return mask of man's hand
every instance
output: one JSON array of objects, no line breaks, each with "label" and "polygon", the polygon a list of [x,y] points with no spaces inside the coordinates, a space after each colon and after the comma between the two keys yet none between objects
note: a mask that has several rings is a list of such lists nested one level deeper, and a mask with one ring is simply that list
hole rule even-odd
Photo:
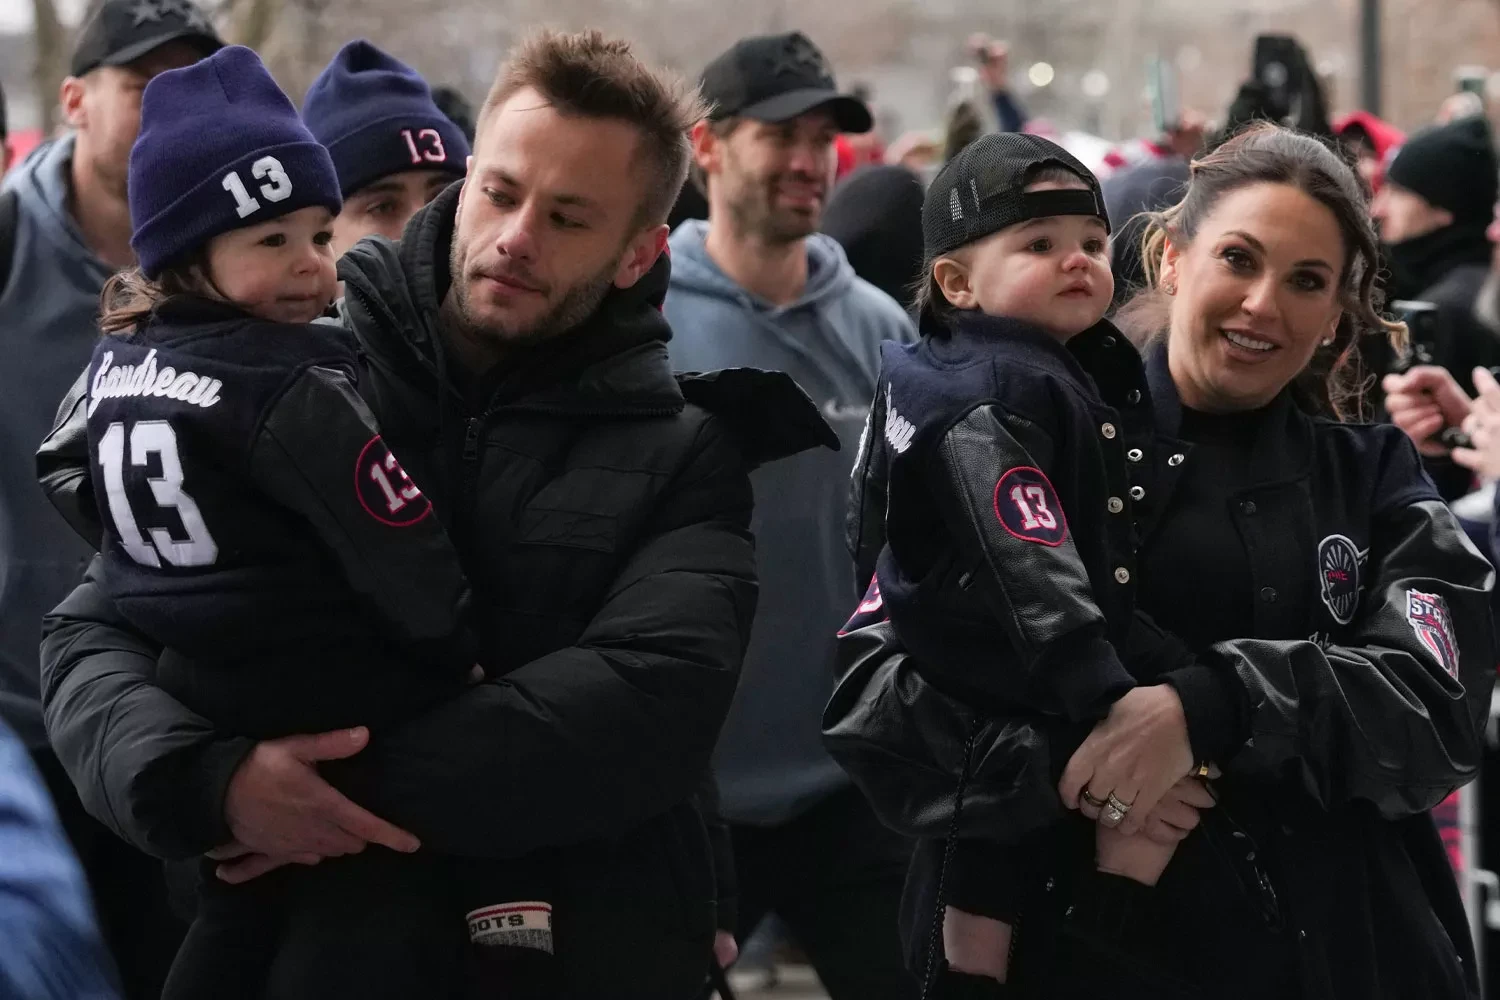
[{"label": "man's hand", "polygon": [[1118,828],[1129,835],[1139,831],[1165,794],[1194,768],[1182,702],[1172,687],[1162,684],[1133,688],[1112,705],[1108,717],[1097,725],[1068,763],[1058,790],[1067,808],[1078,809],[1090,819],[1099,820],[1100,810],[1081,799],[1086,788],[1096,800],[1106,800],[1111,793],[1131,808]]},{"label": "man's hand", "polygon": [[1449,449],[1435,438],[1446,426],[1462,426],[1473,405],[1463,390],[1447,370],[1436,366],[1416,366],[1404,373],[1387,375],[1382,383],[1386,396],[1385,405],[1393,423],[1413,440],[1421,453],[1430,457],[1445,456]]},{"label": "man's hand", "polygon": [[[349,758],[367,746],[369,734],[365,727],[320,734],[288,737],[260,742],[232,776],[224,804],[226,819],[237,846],[247,852],[245,859],[227,867],[258,874],[289,862],[309,863],[308,858],[332,857],[361,852],[368,843],[377,843],[404,854],[414,852],[421,846],[417,838],[366,811],[342,795],[320,777],[315,766],[319,761]],[[266,860],[251,862],[254,855],[265,856]]]},{"label": "man's hand", "polygon": [[1451,455],[1455,462],[1489,479],[1500,479],[1500,385],[1486,368],[1476,368],[1473,373],[1474,384],[1478,394],[1469,415],[1463,422],[1463,429],[1470,437],[1473,448],[1454,448]]}]

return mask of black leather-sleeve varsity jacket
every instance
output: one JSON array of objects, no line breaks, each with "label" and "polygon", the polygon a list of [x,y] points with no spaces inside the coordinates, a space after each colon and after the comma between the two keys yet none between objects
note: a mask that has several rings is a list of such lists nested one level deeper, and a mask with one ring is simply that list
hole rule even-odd
[{"label": "black leather-sleeve varsity jacket", "polygon": [[111,598],[132,624],[176,654],[164,659],[160,680],[168,689],[230,731],[265,736],[384,722],[458,688],[477,655],[466,621],[470,588],[431,504],[386,447],[374,418],[355,390],[353,340],[338,326],[271,324],[211,302],[170,302],[140,332],[102,340],[39,457],[44,487],[60,510],[99,545]]},{"label": "black leather-sleeve varsity jacket", "polygon": [[[1122,660],[1134,626],[1134,525],[1120,421],[1069,347],[1025,323],[973,314],[958,318],[949,337],[930,336],[914,346],[887,345],[878,394],[853,480],[849,527],[849,545],[868,591],[852,626],[874,613],[888,616],[907,649],[949,690],[993,711],[1034,711],[1074,723],[1097,719],[1135,681]],[[1134,362],[1137,399],[1145,390],[1144,374],[1132,347],[1106,323],[1073,339]]]}]

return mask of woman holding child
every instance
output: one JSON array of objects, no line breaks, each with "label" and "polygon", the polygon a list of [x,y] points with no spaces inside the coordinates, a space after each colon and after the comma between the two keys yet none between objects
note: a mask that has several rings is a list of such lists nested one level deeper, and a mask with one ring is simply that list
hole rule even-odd
[{"label": "woman holding child", "polygon": [[1426,811],[1476,775],[1495,658],[1487,595],[1493,576],[1426,479],[1411,443],[1395,428],[1345,422],[1358,411],[1358,338],[1404,334],[1380,318],[1375,240],[1355,173],[1318,140],[1268,125],[1251,128],[1196,163],[1185,201],[1155,220],[1145,251],[1153,285],[1111,324],[1102,321],[1111,290],[1095,179],[1063,152],[1025,137],[987,136],[943,170],[923,211],[928,253],[921,344],[889,349],[851,504],[851,546],[868,595],[842,637],[844,674],[824,720],[828,744],[889,824],[921,839],[908,886],[907,942],[932,997],[1458,998],[1477,994],[1473,950],[1448,860]]}]

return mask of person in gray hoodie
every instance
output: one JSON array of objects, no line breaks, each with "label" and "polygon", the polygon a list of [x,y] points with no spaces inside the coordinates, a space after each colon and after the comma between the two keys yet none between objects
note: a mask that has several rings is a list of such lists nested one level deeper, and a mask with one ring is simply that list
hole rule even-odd
[{"label": "person in gray hoodie", "polygon": [[36,481],[34,452],[51,427],[58,405],[89,360],[96,339],[100,289],[113,272],[134,262],[126,187],[128,157],[139,127],[141,89],[149,78],[166,69],[190,64],[221,45],[204,15],[185,0],[108,0],[82,29],[59,99],[71,133],[39,148],[5,178],[3,198],[12,200],[9,266],[0,277],[0,338],[6,345],[8,363],[0,366],[0,577],[0,718],[19,734],[43,776],[92,887],[105,938],[116,959],[126,997],[156,996],[185,927],[169,911],[161,864],[132,849],[87,814],[46,740],[39,697],[40,620],[77,585],[92,552],[48,504]]},{"label": "person in gray hoodie", "polygon": [[[865,132],[872,124],[864,103],[839,93],[820,51],[801,33],[745,39],[707,66],[701,88],[713,111],[693,132],[697,178],[706,185],[709,219],[684,222],[671,237],[672,278],[664,309],[674,332],[669,347],[674,367],[686,371],[740,366],[786,371],[816,401],[844,444],[840,453],[805,454],[757,473],[754,523],[762,585],[758,612],[741,682],[715,757],[723,816],[729,821],[738,886],[738,920],[723,920],[722,929],[747,934],[769,913],[780,917],[809,956],[832,1000],[904,1000],[918,994],[900,959],[896,916],[910,845],[883,827],[820,743],[820,716],[832,690],[835,636],[858,602],[843,535],[850,471],[875,389],[881,341],[914,339],[911,323],[895,300],[856,276],[838,243],[816,232],[834,173],[834,139],[839,132]],[[720,871],[721,910],[728,912],[730,871]]]}]

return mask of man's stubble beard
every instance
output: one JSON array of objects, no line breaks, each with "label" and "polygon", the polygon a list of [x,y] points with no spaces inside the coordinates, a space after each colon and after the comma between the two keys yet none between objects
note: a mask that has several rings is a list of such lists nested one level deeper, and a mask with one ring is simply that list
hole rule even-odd
[{"label": "man's stubble beard", "polygon": [[774,206],[775,180],[756,180],[741,181],[738,192],[730,201],[729,209],[734,221],[734,229],[741,234],[772,246],[783,246],[801,241],[817,231],[821,215],[809,217],[789,212],[778,212]]},{"label": "man's stubble beard", "polygon": [[624,252],[593,276],[569,288],[562,298],[537,320],[523,329],[510,329],[488,325],[474,320],[469,303],[469,286],[464,270],[463,250],[455,239],[450,257],[450,273],[452,284],[442,306],[443,322],[452,328],[451,332],[475,343],[486,345],[499,354],[513,348],[524,348],[572,330],[587,320],[596,312],[611,288]]}]

